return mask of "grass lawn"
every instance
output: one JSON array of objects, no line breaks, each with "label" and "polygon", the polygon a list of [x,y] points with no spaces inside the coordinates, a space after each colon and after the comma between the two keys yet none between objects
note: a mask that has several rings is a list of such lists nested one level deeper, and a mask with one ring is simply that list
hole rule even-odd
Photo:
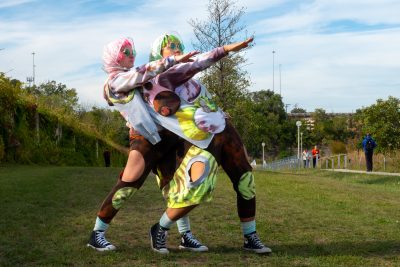
[{"label": "grass lawn", "polygon": [[164,203],[153,177],[149,177],[144,186],[123,208],[112,223],[107,235],[108,239],[118,247],[117,252],[99,253],[85,246],[94,223],[97,211],[103,199],[114,184],[120,168],[50,167],[9,165],[0,167],[0,197],[2,201],[0,207],[0,266],[141,266],[145,265],[160,266],[216,266],[400,266],[400,177],[337,173],[311,170],[297,173],[255,172],[257,188],[257,228],[261,239],[273,249],[272,256],[260,256],[243,251],[240,226],[236,213],[236,198],[228,177],[223,172],[219,177],[213,202],[202,205],[191,213],[192,230],[201,241],[209,247],[210,251],[203,254],[178,251],[179,236],[175,227],[169,232],[168,243],[171,253],[166,256],[156,254],[150,250],[148,231],[151,225],[159,219],[164,209]]}]

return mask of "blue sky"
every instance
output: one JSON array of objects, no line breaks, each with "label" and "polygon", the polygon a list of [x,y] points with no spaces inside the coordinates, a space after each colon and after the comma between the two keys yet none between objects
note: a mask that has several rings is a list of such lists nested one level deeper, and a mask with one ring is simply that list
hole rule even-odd
[{"label": "blue sky", "polygon": [[[317,108],[323,108],[328,112],[352,112],[359,108],[373,104],[379,98],[386,99],[390,95],[400,98],[400,1],[392,0],[315,0],[269,0],[239,0],[235,5],[246,7],[246,12],[242,19],[249,33],[254,33],[256,45],[243,55],[249,60],[244,68],[249,72],[252,83],[250,90],[273,89],[281,93],[286,104],[290,104],[289,110],[296,104],[310,112]],[[59,1],[35,0],[0,0],[0,68],[0,72],[5,72],[8,76],[25,81],[27,76],[32,76],[32,52],[35,52],[35,69],[36,83],[54,80],[77,90],[81,104],[89,107],[93,105],[106,106],[101,91],[105,76],[101,68],[101,55],[104,44],[120,36],[130,36],[134,39],[138,54],[135,64],[144,64],[148,58],[150,43],[159,35],[166,31],[174,30],[180,33],[188,50],[195,39],[188,19],[206,20],[208,1],[166,0],[162,1],[94,0]]]}]

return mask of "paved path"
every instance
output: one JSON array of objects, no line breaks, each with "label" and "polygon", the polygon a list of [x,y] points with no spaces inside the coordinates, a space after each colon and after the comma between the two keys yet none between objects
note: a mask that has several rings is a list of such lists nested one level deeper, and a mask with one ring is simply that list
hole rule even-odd
[{"label": "paved path", "polygon": [[395,176],[400,176],[400,173],[396,173],[382,172],[369,172],[357,170],[339,169],[323,169],[323,170],[339,172],[345,172],[356,173],[360,173],[372,175],[378,175]]}]

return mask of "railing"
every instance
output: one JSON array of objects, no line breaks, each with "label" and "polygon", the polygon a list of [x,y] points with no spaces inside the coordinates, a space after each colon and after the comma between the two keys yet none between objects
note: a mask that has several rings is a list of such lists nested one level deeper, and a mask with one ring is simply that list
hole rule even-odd
[{"label": "railing", "polygon": [[341,169],[347,169],[348,159],[348,158],[347,154],[339,154],[330,156],[324,157],[323,156],[320,160],[320,168],[323,169],[336,169],[334,168]]},{"label": "railing", "polygon": [[[357,155],[351,154],[339,154],[317,158],[315,167],[319,169],[342,169],[361,170],[365,170],[365,160],[363,154]],[[302,159],[297,159],[297,156],[293,156],[285,158],[266,163],[265,161],[263,165],[252,165],[255,169],[262,170],[297,170],[304,169],[313,168],[312,159],[313,158],[309,158],[305,163]],[[398,157],[393,159],[391,158],[387,159],[385,156],[379,155],[374,155],[374,171],[380,171],[399,172],[399,163]]]},{"label": "railing", "polygon": [[[260,169],[269,170],[296,169],[313,168],[312,158],[307,159],[305,162],[302,158],[298,159],[296,155],[289,157],[262,164],[264,165],[255,168]],[[316,160],[315,168],[327,169],[330,168],[334,169],[335,168],[347,168],[347,154],[340,154],[332,156],[324,157],[321,158],[317,157]]]},{"label": "railing", "polygon": [[285,169],[294,169],[299,168],[300,161],[299,160],[296,155],[282,159],[278,160],[268,163],[263,164],[262,169],[272,170]]}]

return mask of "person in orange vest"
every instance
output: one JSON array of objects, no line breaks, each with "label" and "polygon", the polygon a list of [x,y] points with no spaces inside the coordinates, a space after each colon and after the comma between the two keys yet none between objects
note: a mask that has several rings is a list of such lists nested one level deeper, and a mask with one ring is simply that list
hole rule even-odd
[{"label": "person in orange vest", "polygon": [[319,159],[320,150],[318,148],[316,144],[315,146],[312,150],[313,162],[313,168],[315,168],[317,163],[317,159]]}]

